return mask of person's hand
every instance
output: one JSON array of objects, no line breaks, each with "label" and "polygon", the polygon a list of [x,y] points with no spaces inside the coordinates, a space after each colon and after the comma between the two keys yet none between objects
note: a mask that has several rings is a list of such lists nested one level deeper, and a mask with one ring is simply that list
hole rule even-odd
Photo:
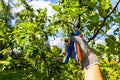
[{"label": "person's hand", "polygon": [[82,54],[83,59],[82,62],[81,62],[84,68],[87,68],[95,64],[99,64],[99,62],[98,57],[94,54],[93,50],[89,47],[85,40],[84,40],[78,36],[72,36],[71,39],[72,40],[77,43],[79,43],[81,48]]}]

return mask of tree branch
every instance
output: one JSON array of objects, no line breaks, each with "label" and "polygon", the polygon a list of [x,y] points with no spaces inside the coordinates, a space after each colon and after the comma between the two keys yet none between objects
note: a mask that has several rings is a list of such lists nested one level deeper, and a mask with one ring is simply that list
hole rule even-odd
[{"label": "tree branch", "polygon": [[104,16],[104,19],[102,23],[98,26],[98,30],[96,32],[93,36],[94,37],[89,38],[88,42],[87,40],[88,43],[92,40],[97,36],[99,32],[102,28],[104,25],[104,24],[109,16],[112,14],[118,5],[120,1],[120,0],[118,0],[115,5],[111,10],[106,16],[105,18]]}]

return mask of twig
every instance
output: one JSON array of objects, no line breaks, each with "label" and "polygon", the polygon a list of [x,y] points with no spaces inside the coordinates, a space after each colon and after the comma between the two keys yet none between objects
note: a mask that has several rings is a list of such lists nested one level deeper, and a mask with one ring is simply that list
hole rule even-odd
[{"label": "twig", "polygon": [[112,70],[107,76],[106,79],[108,79],[115,70],[116,69],[119,62],[117,63],[116,64],[116,65]]},{"label": "twig", "polygon": [[74,23],[63,20],[62,22],[69,25],[73,25]]},{"label": "twig", "polygon": [[99,32],[102,28],[104,25],[104,24],[109,16],[111,15],[118,5],[120,1],[120,0],[118,0],[115,5],[111,10],[106,16],[105,18],[104,16],[104,19],[102,23],[98,26],[98,30],[96,32],[93,36],[94,37],[89,38],[88,42],[87,40],[88,43],[92,40],[97,36]]}]

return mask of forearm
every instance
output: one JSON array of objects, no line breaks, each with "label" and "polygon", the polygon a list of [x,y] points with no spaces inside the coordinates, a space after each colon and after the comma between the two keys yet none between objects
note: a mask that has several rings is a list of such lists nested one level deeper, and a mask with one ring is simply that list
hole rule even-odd
[{"label": "forearm", "polygon": [[85,71],[85,80],[102,80],[102,77],[100,71],[100,64],[99,66],[100,63],[98,58],[94,53],[93,51],[83,39],[77,36],[73,36],[72,39],[74,41],[80,44],[82,51],[83,61],[82,59],[82,64]]},{"label": "forearm", "polygon": [[100,70],[100,66],[97,64],[95,65],[93,65],[86,69],[84,69],[85,73],[85,80],[103,80],[101,74]]}]

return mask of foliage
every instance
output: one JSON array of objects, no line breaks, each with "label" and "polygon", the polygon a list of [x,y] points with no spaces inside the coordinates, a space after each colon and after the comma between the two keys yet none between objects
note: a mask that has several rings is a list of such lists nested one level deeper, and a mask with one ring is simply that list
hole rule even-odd
[{"label": "foliage", "polygon": [[[16,73],[16,77],[18,75],[22,78],[20,79],[29,80],[27,79],[38,80],[73,80],[84,79],[84,73],[81,69],[81,68],[80,64],[73,60],[70,60],[68,64],[64,64],[60,63],[55,60],[55,57],[63,57],[64,56],[60,56],[61,50],[61,49],[56,46],[55,46],[51,49],[48,39],[49,36],[54,36],[57,31],[58,33],[59,29],[62,29],[64,33],[63,37],[65,35],[69,35],[73,32],[71,26],[74,25],[80,14],[81,20],[79,21],[80,25],[80,29],[81,31],[85,36],[86,38],[91,41],[90,45],[93,47],[101,62],[101,71],[104,79],[112,80],[115,79],[120,79],[119,74],[120,66],[119,62],[120,52],[120,46],[119,48],[120,42],[120,31],[119,33],[120,28],[118,27],[115,29],[113,34],[111,35],[107,35],[107,31],[114,25],[115,26],[120,26],[120,15],[117,9],[113,9],[111,3],[110,5],[110,0],[81,0],[81,3],[79,4],[78,0],[60,0],[57,6],[55,3],[55,5],[51,4],[51,5],[56,12],[56,14],[52,17],[52,21],[47,15],[47,9],[39,9],[35,10],[24,0],[18,0],[17,6],[23,5],[26,8],[20,12],[19,11],[16,15],[16,23],[12,28],[8,25],[11,19],[12,14],[10,12],[10,6],[11,0],[9,0],[8,5],[5,4],[4,0],[0,0],[0,12],[1,10],[0,19],[0,54],[5,54],[6,50],[16,48],[19,50],[22,50],[21,55],[18,57],[14,58],[8,57],[6,60],[10,63],[2,65],[0,63],[0,68],[2,68],[0,72],[0,75],[5,76],[9,76],[9,73],[6,75],[5,71],[12,72],[10,73],[21,70],[19,75]],[[102,36],[106,37],[105,38],[106,44],[102,45],[93,43]],[[45,25],[48,21],[49,25]],[[108,74],[112,72],[111,71],[115,74]],[[112,13],[109,11],[113,11]],[[2,78],[0,77],[0,79],[4,79]],[[93,41],[90,40],[91,38]]]}]

